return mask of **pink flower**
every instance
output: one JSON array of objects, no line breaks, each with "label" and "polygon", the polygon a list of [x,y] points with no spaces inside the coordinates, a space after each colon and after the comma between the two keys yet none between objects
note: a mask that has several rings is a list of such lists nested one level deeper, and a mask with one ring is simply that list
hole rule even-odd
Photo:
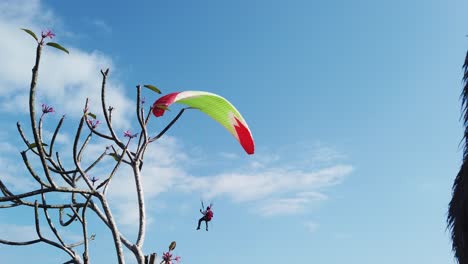
[{"label": "pink flower", "polygon": [[169,252],[171,251],[167,252],[163,253],[163,254],[162,258],[165,264],[170,264],[174,263],[172,262],[173,260],[177,262],[175,263],[179,263],[181,259],[181,257],[179,256],[174,257],[176,258],[172,258],[172,254]]},{"label": "pink flower", "polygon": [[94,129],[96,128],[99,123],[100,125],[100,121],[98,120],[89,120],[87,121],[90,126]]},{"label": "pink flower", "polygon": [[53,39],[51,38],[55,37],[55,34],[50,30],[45,30],[47,31],[43,31],[42,30],[41,35],[43,39],[48,38]]},{"label": "pink flower", "polygon": [[136,133],[132,135],[130,131],[128,130],[124,132],[124,137],[127,137],[131,139],[132,138],[136,137],[138,134],[139,133]]},{"label": "pink flower", "polygon": [[167,252],[163,253],[163,257],[162,255],[163,260],[169,263],[170,263],[172,256],[173,255],[169,252]]},{"label": "pink flower", "polygon": [[43,114],[51,113],[55,112],[54,111],[53,107],[47,106],[46,104],[42,104],[42,110]]}]

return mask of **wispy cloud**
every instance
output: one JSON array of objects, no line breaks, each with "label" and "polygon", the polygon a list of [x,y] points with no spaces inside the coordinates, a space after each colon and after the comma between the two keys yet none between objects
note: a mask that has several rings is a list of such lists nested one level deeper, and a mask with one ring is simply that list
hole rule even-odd
[{"label": "wispy cloud", "polygon": [[[181,145],[176,138],[167,137],[162,139],[158,146],[150,149],[143,170],[143,180],[147,202],[151,201],[160,194],[167,192],[203,193],[205,199],[212,199],[216,197],[225,197],[237,203],[245,203],[256,208],[259,214],[265,216],[273,216],[302,213],[315,205],[327,200],[326,189],[330,187],[341,183],[353,170],[353,166],[339,163],[325,166],[321,168],[301,170],[303,169],[290,165],[287,157],[269,152],[263,156],[261,152],[256,154],[256,162],[263,165],[253,168],[247,161],[241,169],[222,172],[204,176],[197,176],[190,172],[184,164],[190,155],[180,154]],[[130,173],[123,171],[122,175],[113,182],[111,188],[111,198],[118,203],[126,201],[137,201],[134,191],[129,186],[135,185]],[[130,224],[135,223],[134,218],[124,222]],[[124,209],[120,212],[129,212]],[[327,164],[332,161],[328,159]]]},{"label": "wispy cloud", "polygon": [[[8,143],[4,143],[0,145],[8,146],[5,148],[0,148],[0,168],[2,168],[0,171],[0,178],[10,191],[17,192],[21,192],[30,191],[38,188],[38,185],[31,179],[30,175],[25,168],[22,162],[20,162],[21,156],[19,155],[19,151],[15,151],[15,147]],[[11,161],[16,157],[16,163]]]},{"label": "wispy cloud", "polygon": [[286,169],[278,167],[259,170],[251,172],[251,171],[223,173],[211,176],[202,177],[186,176],[177,188],[193,190],[208,190],[205,197],[210,198],[217,196],[224,195],[229,197],[236,202],[242,202],[263,199],[273,194],[286,193],[290,191],[300,191],[317,189],[341,183],[345,176],[349,174],[353,170],[352,166],[346,165],[338,165],[314,171],[306,171]]},{"label": "wispy cloud", "polygon": [[[35,226],[33,225],[23,225],[7,223],[0,223],[0,238],[7,240],[16,242],[20,242],[37,239],[38,237]],[[78,234],[74,234],[68,230],[60,229],[60,233],[62,238],[71,243],[79,242],[83,238]],[[41,233],[46,237],[54,237],[54,235],[49,228],[41,228]]]},{"label": "wispy cloud", "polygon": [[344,232],[337,232],[333,234],[333,236],[335,239],[342,240],[346,240],[352,238],[352,234]]},{"label": "wispy cloud", "polygon": [[272,199],[267,200],[260,207],[260,213],[265,216],[283,215],[290,214],[295,214],[303,212],[306,208],[314,202],[320,202],[325,200],[329,197],[321,193],[315,192],[304,192],[296,194],[292,197]]},{"label": "wispy cloud", "polygon": [[[339,184],[353,171],[353,166],[344,164],[337,164],[314,170],[304,170],[289,166],[286,158],[268,153],[268,158],[262,157],[262,153],[257,153],[259,161],[268,166],[252,169],[248,163],[242,168],[236,171],[225,172],[204,176],[197,176],[191,173],[184,164],[189,155],[181,151],[181,145],[176,138],[168,136],[161,139],[157,146],[149,147],[142,173],[146,199],[149,210],[157,211],[160,205],[153,203],[159,195],[166,192],[203,193],[205,198],[225,197],[237,203],[246,203],[256,208],[259,214],[265,216],[273,216],[302,213],[315,205],[327,200],[326,188]],[[109,194],[118,214],[120,223],[126,225],[133,225],[137,224],[136,201],[136,195],[134,189],[134,180],[128,168],[124,167],[114,179],[111,185]],[[278,160],[283,160],[284,168],[279,166],[270,166]]]},{"label": "wispy cloud", "polygon": [[238,159],[239,157],[239,155],[235,153],[222,152],[221,151],[220,156],[226,159],[231,160]]},{"label": "wispy cloud", "polygon": [[92,21],[90,22],[96,27],[107,33],[108,33],[112,32],[112,28],[104,21],[99,19],[90,20]]},{"label": "wispy cloud", "polygon": [[0,224],[0,237],[7,240],[19,242],[37,239],[36,228],[32,225],[25,225],[7,224],[4,223]]}]

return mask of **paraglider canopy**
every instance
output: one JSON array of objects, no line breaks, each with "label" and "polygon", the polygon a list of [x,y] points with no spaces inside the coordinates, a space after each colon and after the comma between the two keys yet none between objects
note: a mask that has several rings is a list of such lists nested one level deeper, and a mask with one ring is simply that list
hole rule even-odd
[{"label": "paraglider canopy", "polygon": [[185,91],[183,92],[177,92],[168,94],[155,101],[153,105],[153,114],[157,117],[162,116],[167,108],[174,103],[180,103],[199,110],[206,114],[222,125],[224,127],[236,138],[247,153],[252,155],[254,152],[254,141],[250,130],[245,120],[234,106],[224,98],[218,95],[212,93],[200,91]]}]

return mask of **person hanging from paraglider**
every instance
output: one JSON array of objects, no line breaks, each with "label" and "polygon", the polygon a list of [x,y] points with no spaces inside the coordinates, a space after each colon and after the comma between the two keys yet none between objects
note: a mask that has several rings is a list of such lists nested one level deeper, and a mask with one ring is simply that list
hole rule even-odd
[{"label": "person hanging from paraglider", "polygon": [[[202,222],[205,221],[206,229],[207,232],[208,230],[208,222],[210,222],[213,217],[212,204],[208,205],[210,206],[207,206],[206,210],[204,210],[200,209],[200,213],[204,214],[203,215],[198,221],[197,231],[198,230],[199,230]],[[204,207],[202,201],[202,208]]]}]

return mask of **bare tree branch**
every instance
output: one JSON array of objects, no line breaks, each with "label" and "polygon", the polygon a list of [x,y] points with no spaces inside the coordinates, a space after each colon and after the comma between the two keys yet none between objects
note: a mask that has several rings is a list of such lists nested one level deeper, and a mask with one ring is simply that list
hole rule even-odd
[{"label": "bare tree branch", "polygon": [[63,123],[65,116],[64,114],[59,121],[59,122],[55,130],[50,143],[49,151],[48,155],[49,157],[52,156],[53,149],[56,138],[59,131]]},{"label": "bare tree branch", "polygon": [[28,149],[32,149],[30,150],[37,155],[39,155],[39,153],[34,150],[35,149],[30,148],[30,144],[31,144],[27,139],[25,136],[23,131],[19,122],[17,122],[17,128],[19,133],[25,144],[28,148]]},{"label": "bare tree branch", "polygon": [[41,239],[37,239],[28,241],[21,242],[7,241],[9,240],[0,239],[0,244],[3,244],[15,246],[22,246],[29,245],[37,243],[42,242]]},{"label": "bare tree branch", "polygon": [[75,254],[71,251],[65,247],[55,242],[48,239],[43,236],[40,229],[39,216],[37,202],[37,200],[36,199],[35,206],[35,210],[34,208],[35,216],[35,224],[36,232],[38,236],[41,241],[62,250],[68,254],[74,259],[76,260],[77,259]]},{"label": "bare tree branch", "polygon": [[[104,224],[110,228],[111,226],[106,216],[92,200],[90,202],[89,208],[91,208],[101,220]],[[127,248],[128,249],[133,251],[133,244],[121,234],[119,232],[119,236],[120,240]]]},{"label": "bare tree branch", "polygon": [[118,261],[119,264],[124,264],[125,260],[123,256],[123,252],[119,233],[114,219],[109,206],[107,200],[103,195],[99,194],[97,194],[97,196],[101,203],[103,208],[111,230],[116,250]]},{"label": "bare tree branch", "polygon": [[40,194],[45,193],[56,191],[56,192],[73,193],[94,194],[96,194],[96,192],[92,190],[77,189],[71,189],[63,187],[58,187],[54,188],[45,188],[32,191],[16,195],[9,196],[5,197],[0,197],[0,202],[5,202],[18,200],[16,199],[21,198],[29,197]]},{"label": "bare tree branch", "polygon": [[[69,248],[73,248],[78,246],[83,245],[85,240],[75,243],[71,244],[68,245]],[[87,239],[90,240],[94,240],[96,235],[94,234],[93,234]]]},{"label": "bare tree branch", "polygon": [[89,189],[94,190],[94,188],[85,173],[81,168],[79,163],[80,163],[79,159],[78,158],[77,147],[83,124],[83,123],[85,119],[83,116],[80,120],[80,121],[76,134],[73,146],[73,158],[75,165],[83,177],[82,177],[86,183],[88,185]]},{"label": "bare tree branch", "polygon": [[50,185],[43,182],[40,177],[36,174],[29,162],[25,151],[22,151],[21,154],[23,161],[26,167],[30,173],[33,178],[42,186],[44,186],[49,187]]},{"label": "bare tree branch", "polygon": [[89,255],[88,250],[89,252],[88,241],[87,228],[86,213],[86,209],[92,197],[90,194],[87,199],[85,205],[86,205],[83,209],[81,219],[82,227],[84,242],[84,247],[83,258],[84,264],[88,264],[89,262]]},{"label": "bare tree branch", "polygon": [[[63,240],[58,231],[53,224],[53,223],[48,213],[48,208],[44,207],[43,208],[44,215],[49,226],[51,230],[62,246],[66,248],[65,244]],[[47,205],[45,195],[43,192],[41,195],[43,205]]]},{"label": "bare tree branch", "polygon": [[107,154],[107,150],[108,148],[107,146],[105,150],[88,168],[85,169],[85,173],[86,173],[96,166]]},{"label": "bare tree branch", "polygon": [[36,60],[35,65],[32,70],[32,78],[30,88],[29,103],[29,107],[31,127],[33,132],[34,139],[39,155],[45,175],[47,179],[51,186],[55,187],[56,185],[51,177],[48,169],[46,163],[45,155],[41,139],[39,136],[39,133],[36,122],[35,103],[35,93],[39,67],[41,55],[42,48],[42,44],[38,44],[36,51]]},{"label": "bare tree branch", "polygon": [[[110,115],[107,113],[105,96],[105,92],[106,82],[109,71],[109,69],[106,69],[106,71],[101,70],[102,77],[101,96],[101,102],[103,114],[108,128],[110,133],[111,133],[112,139],[117,145],[123,149],[124,148],[124,144],[118,139],[112,127]],[[111,111],[112,110],[108,111],[111,112]]]},{"label": "bare tree branch", "polygon": [[[103,190],[103,194],[105,195],[107,190],[107,188],[112,178],[115,174],[121,163],[123,159],[123,155],[121,155],[108,178],[101,183],[96,189],[98,189],[104,186]],[[129,139],[123,151],[123,152],[127,152],[126,151],[130,142],[130,139]]]},{"label": "bare tree branch", "polygon": [[135,186],[136,184],[138,202],[139,214],[139,226],[138,235],[137,239],[136,244],[137,247],[141,247],[144,241],[146,228],[145,202],[144,201],[143,188],[141,182],[141,177],[140,172],[138,168],[138,160],[133,167],[132,165],[135,181]]}]

